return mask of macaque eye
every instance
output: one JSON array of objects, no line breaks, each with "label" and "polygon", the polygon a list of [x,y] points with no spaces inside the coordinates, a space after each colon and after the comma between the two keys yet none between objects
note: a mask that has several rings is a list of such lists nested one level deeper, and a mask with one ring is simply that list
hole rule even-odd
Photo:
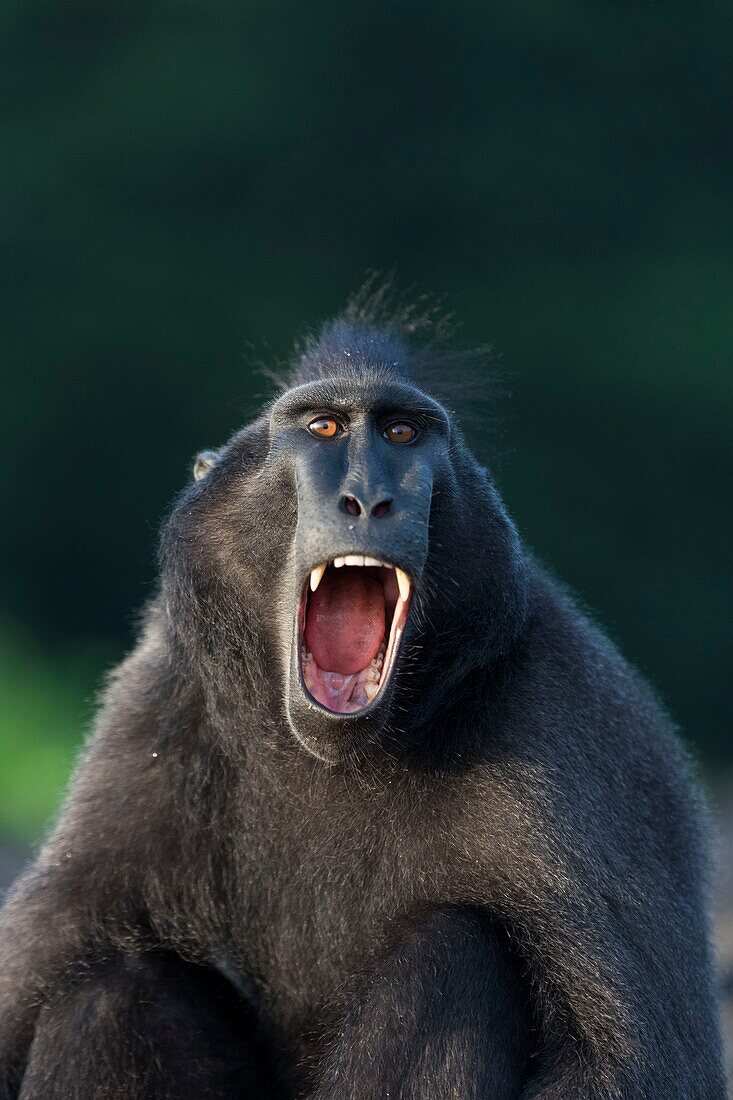
[{"label": "macaque eye", "polygon": [[396,422],[389,425],[383,432],[384,437],[390,442],[403,444],[412,442],[417,437],[417,430],[411,425],[405,422]]},{"label": "macaque eye", "polygon": [[323,438],[333,438],[343,432],[343,427],[335,418],[329,417],[321,417],[312,421],[308,426],[308,430],[314,435]]}]

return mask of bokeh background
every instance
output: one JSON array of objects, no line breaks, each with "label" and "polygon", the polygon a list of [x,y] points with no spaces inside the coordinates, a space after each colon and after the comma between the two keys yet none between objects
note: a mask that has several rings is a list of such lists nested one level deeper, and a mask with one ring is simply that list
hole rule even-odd
[{"label": "bokeh background", "polygon": [[338,310],[369,269],[396,270],[402,284],[440,293],[462,321],[462,342],[493,342],[511,393],[488,418],[472,417],[471,438],[492,454],[505,497],[527,540],[576,589],[667,700],[722,807],[733,757],[730,674],[733,372],[733,8],[720,0],[641,2],[424,0],[420,5],[373,0],[99,3],[94,0],[6,0],[0,9],[0,230],[2,241],[0,452],[0,834],[5,852],[36,842],[52,817],[89,719],[102,674],[132,643],[135,614],[154,583],[156,530],[162,513],[188,476],[194,452],[226,439],[269,390],[251,360],[282,357],[298,332]]}]

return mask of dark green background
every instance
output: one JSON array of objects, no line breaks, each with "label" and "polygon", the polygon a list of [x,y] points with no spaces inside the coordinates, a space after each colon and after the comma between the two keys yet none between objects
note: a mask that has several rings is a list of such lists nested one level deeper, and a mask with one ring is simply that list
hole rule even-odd
[{"label": "dark green background", "polygon": [[151,590],[156,524],[188,474],[192,453],[226,438],[268,389],[243,352],[251,340],[259,357],[283,356],[296,333],[339,309],[368,268],[396,269],[402,283],[440,293],[463,322],[461,340],[494,343],[514,395],[499,408],[500,434],[471,428],[478,447],[499,446],[499,484],[527,540],[574,586],[667,699],[710,772],[733,757],[728,641],[731,619],[730,499],[733,319],[733,10],[728,3],[487,2],[145,3],[6,0],[0,12],[2,292],[2,480],[0,828],[33,835],[53,811],[102,669],[130,644],[134,610]]}]

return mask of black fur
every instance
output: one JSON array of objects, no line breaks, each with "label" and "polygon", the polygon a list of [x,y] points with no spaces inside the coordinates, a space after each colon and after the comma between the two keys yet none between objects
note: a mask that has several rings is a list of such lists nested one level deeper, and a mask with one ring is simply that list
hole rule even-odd
[{"label": "black fur", "polygon": [[[514,1100],[722,1100],[724,1087],[706,908],[707,815],[670,722],[649,689],[601,632],[523,547],[488,474],[472,459],[453,420],[410,381],[439,356],[434,347],[411,350],[410,318],[387,322],[358,306],[305,346],[279,400],[217,454],[208,454],[163,531],[161,589],[148,610],[138,646],[113,676],[57,828],[6,903],[0,921],[0,1098],[136,1097],[503,1098]],[[391,692],[367,717],[335,717],[306,703],[291,668],[295,604],[311,539],[339,541],[341,528],[308,531],[311,478],[336,455],[304,432],[291,387],[317,412],[339,400],[366,412],[396,388],[425,411],[424,439],[409,461],[424,474],[415,501],[430,483],[429,527],[418,528],[408,493],[395,533],[415,582],[415,600]],[[371,456],[348,477],[404,487],[401,466],[373,466]]]}]

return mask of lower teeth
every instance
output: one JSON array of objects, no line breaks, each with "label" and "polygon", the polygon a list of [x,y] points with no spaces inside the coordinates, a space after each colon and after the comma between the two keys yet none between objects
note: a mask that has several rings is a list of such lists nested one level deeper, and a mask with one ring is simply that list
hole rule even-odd
[{"label": "lower teeth", "polygon": [[316,686],[317,675],[320,671],[320,681],[327,694],[332,701],[340,700],[359,706],[365,706],[375,698],[379,690],[384,663],[387,639],[383,638],[377,655],[366,668],[356,675],[348,675],[317,669],[312,654],[301,644],[301,663],[304,682],[309,691],[313,692]]}]

